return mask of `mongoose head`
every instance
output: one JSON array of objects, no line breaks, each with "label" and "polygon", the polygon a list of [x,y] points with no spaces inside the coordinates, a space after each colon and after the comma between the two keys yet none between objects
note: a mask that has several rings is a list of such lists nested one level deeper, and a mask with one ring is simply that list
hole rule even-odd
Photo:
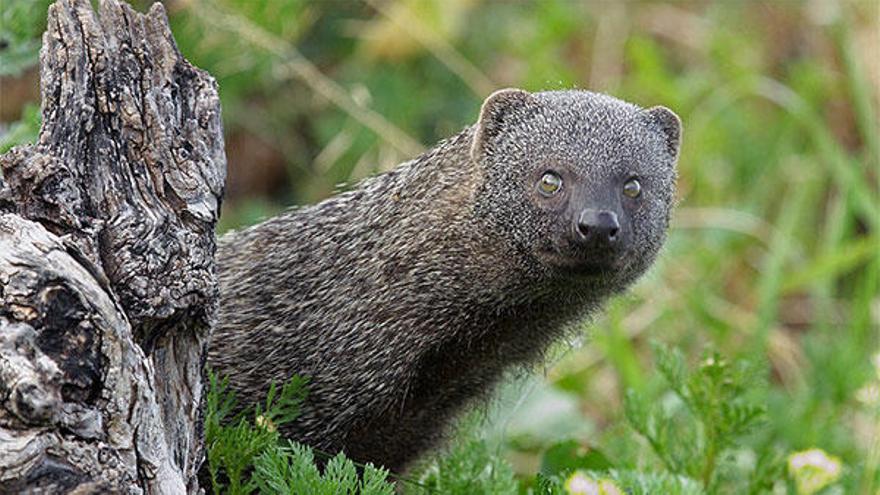
[{"label": "mongoose head", "polygon": [[673,112],[663,106],[644,109],[609,96],[578,90],[531,93],[515,89],[495,91],[484,103],[474,133],[471,157],[484,174],[484,181],[476,199],[480,212],[515,250],[525,256],[533,269],[552,277],[585,281],[615,291],[623,289],[650,266],[662,245],[674,200],[675,172],[680,143],[681,122]]}]

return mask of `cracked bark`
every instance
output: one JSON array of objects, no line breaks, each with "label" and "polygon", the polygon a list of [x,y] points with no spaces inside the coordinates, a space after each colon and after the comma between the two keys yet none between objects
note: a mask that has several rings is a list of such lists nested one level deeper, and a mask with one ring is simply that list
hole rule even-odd
[{"label": "cracked bark", "polygon": [[226,173],[217,85],[210,76],[189,64],[177,50],[160,3],[142,15],[116,0],[104,0],[97,16],[87,0],[60,0],[51,6],[41,56],[42,129],[37,144],[15,148],[0,158],[3,177],[0,181],[0,493],[47,492],[181,493],[198,491],[197,472],[203,456],[201,410],[205,346],[215,317],[217,294],[214,272],[215,226]]}]

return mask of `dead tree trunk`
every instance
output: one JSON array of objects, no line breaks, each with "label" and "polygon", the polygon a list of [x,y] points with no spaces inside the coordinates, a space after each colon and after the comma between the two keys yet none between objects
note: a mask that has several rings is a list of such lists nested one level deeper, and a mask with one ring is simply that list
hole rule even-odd
[{"label": "dead tree trunk", "polygon": [[214,270],[215,224],[226,173],[217,85],[209,75],[191,66],[177,50],[161,4],[142,15],[117,0],[103,0],[98,17],[87,0],[60,0],[51,7],[41,55],[42,128],[37,144],[16,148],[0,158],[4,180],[0,180],[0,492],[47,492],[180,493],[198,491],[196,474],[203,455],[201,410],[205,348],[215,315],[217,292]]}]

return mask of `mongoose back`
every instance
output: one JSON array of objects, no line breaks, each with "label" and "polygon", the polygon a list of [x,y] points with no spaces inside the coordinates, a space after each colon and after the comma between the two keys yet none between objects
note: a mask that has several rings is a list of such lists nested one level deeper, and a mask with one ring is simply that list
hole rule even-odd
[{"label": "mongoose back", "polygon": [[537,362],[547,347],[612,296],[628,287],[651,265],[663,243],[672,205],[681,127],[677,115],[663,107],[644,109],[608,96],[579,90],[533,93],[510,89],[495,92],[483,103],[478,122],[416,158],[315,205],[296,209],[220,239],[217,256],[221,299],[218,322],[208,354],[209,365],[226,377],[241,402],[255,403],[263,399],[271,381],[284,382],[296,373],[309,379],[308,396],[300,417],[282,432],[290,438],[330,453],[342,450],[353,459],[401,471],[415,458],[437,444],[456,412],[489,392],[508,368]]}]

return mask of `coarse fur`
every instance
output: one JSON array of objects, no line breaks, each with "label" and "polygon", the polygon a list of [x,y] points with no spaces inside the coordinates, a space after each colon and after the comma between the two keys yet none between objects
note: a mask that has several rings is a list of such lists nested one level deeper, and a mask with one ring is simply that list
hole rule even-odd
[{"label": "coarse fur", "polygon": [[[228,378],[240,401],[254,404],[263,398],[271,381],[284,382],[296,373],[309,379],[308,398],[300,417],[282,433],[330,454],[342,450],[351,458],[399,471],[441,439],[446,426],[462,407],[487,394],[508,368],[536,362],[548,345],[614,294],[621,292],[651,265],[663,242],[673,200],[681,122],[663,106],[646,110],[605,95],[576,90],[530,93],[513,89],[497,91],[485,101],[478,122],[418,157],[316,205],[296,209],[220,239],[217,256],[221,298],[219,322],[208,350],[209,365]],[[577,231],[577,216],[586,211],[613,211],[619,220],[619,236],[606,246],[583,242]],[[541,194],[535,186],[548,170],[560,176],[563,186],[554,194]],[[636,176],[643,190],[636,199],[621,195],[622,184]]]}]

